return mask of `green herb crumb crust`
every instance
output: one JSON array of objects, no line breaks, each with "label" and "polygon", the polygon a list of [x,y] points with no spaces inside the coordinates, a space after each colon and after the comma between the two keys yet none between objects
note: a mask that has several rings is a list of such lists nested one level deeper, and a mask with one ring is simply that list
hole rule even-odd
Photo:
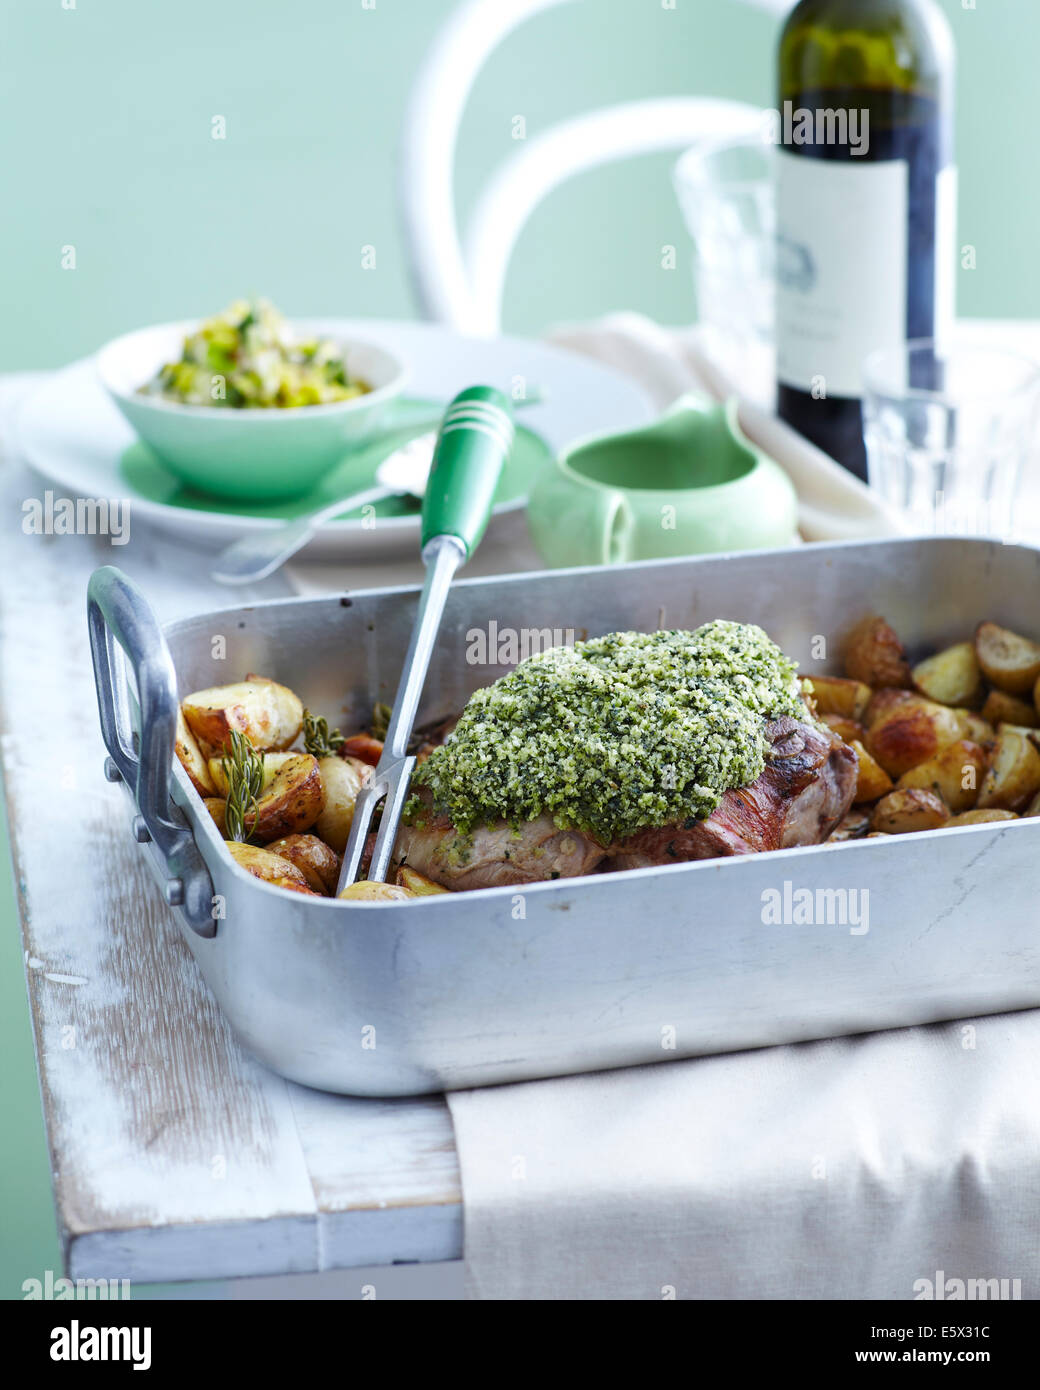
[{"label": "green herb crumb crust", "polygon": [[[560,828],[578,828],[607,843],[643,829],[709,817],[727,790],[752,784],[763,771],[767,746],[763,721],[785,715],[807,717],[796,686],[795,666],[758,626],[718,620],[691,631],[621,632],[539,653],[470,698],[451,738],[416,769],[412,784],[428,788],[435,806],[465,835],[481,824],[504,820],[514,827],[548,812]],[[424,814],[413,796],[405,817],[420,825]]]}]

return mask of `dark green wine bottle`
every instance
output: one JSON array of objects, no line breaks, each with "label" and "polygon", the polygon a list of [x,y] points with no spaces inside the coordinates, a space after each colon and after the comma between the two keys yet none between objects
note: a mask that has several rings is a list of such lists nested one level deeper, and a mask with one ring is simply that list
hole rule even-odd
[{"label": "dark green wine bottle", "polygon": [[800,0],[783,28],[779,49],[777,269],[777,351],[779,416],[860,477],[866,477],[861,408],[863,360],[874,350],[941,335],[952,321],[955,271],[956,174],[953,159],[954,49],[949,25],[934,0]]}]

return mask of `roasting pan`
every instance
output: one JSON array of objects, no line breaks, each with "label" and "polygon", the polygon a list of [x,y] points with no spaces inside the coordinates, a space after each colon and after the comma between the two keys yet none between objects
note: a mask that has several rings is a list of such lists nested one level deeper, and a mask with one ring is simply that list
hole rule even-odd
[{"label": "roasting pan", "polygon": [[[392,699],[416,608],[418,589],[388,588],[226,609],[160,628],[142,596],[119,571],[107,567],[92,578],[88,607],[109,778],[122,781],[137,809],[134,828],[202,972],[243,1045],[282,1075],[314,1087],[369,1097],[414,1094],[631,1065],[1040,1006],[1040,934],[1037,925],[1040,818],[860,841],[379,905],[309,898],[264,885],[231,862],[205,809],[172,754],[176,695],[261,672],[293,687],[309,707],[348,727],[365,725],[375,699]],[[511,642],[548,629],[568,640],[624,628],[692,627],[717,617],[760,623],[807,674],[838,671],[842,635],[867,612],[885,613],[915,655],[963,639],[985,618],[1035,635],[1040,611],[1040,549],[957,537],[851,543],[463,581],[451,591],[420,714],[422,721],[457,712],[471,692],[505,672]]]}]

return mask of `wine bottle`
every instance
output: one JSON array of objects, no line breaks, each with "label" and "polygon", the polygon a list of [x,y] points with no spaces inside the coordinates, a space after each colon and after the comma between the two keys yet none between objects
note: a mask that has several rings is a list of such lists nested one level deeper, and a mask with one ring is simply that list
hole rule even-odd
[{"label": "wine bottle", "polygon": [[856,475],[867,478],[861,408],[863,360],[874,349],[896,347],[908,340],[941,336],[952,322],[955,279],[956,174],[953,159],[954,48],[949,25],[934,0],[801,0],[788,18],[780,38],[777,203],[777,370],[779,415]]}]

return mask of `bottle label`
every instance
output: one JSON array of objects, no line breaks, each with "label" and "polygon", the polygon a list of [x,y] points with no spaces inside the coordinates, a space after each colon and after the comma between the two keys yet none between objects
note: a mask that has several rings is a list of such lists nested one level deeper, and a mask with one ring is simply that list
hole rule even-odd
[{"label": "bottle label", "polygon": [[909,162],[902,160],[857,163],[808,158],[778,150],[777,263],[777,371],[780,382],[805,392],[858,399],[862,394],[862,363],[873,350],[895,347],[906,341],[909,245]]}]

